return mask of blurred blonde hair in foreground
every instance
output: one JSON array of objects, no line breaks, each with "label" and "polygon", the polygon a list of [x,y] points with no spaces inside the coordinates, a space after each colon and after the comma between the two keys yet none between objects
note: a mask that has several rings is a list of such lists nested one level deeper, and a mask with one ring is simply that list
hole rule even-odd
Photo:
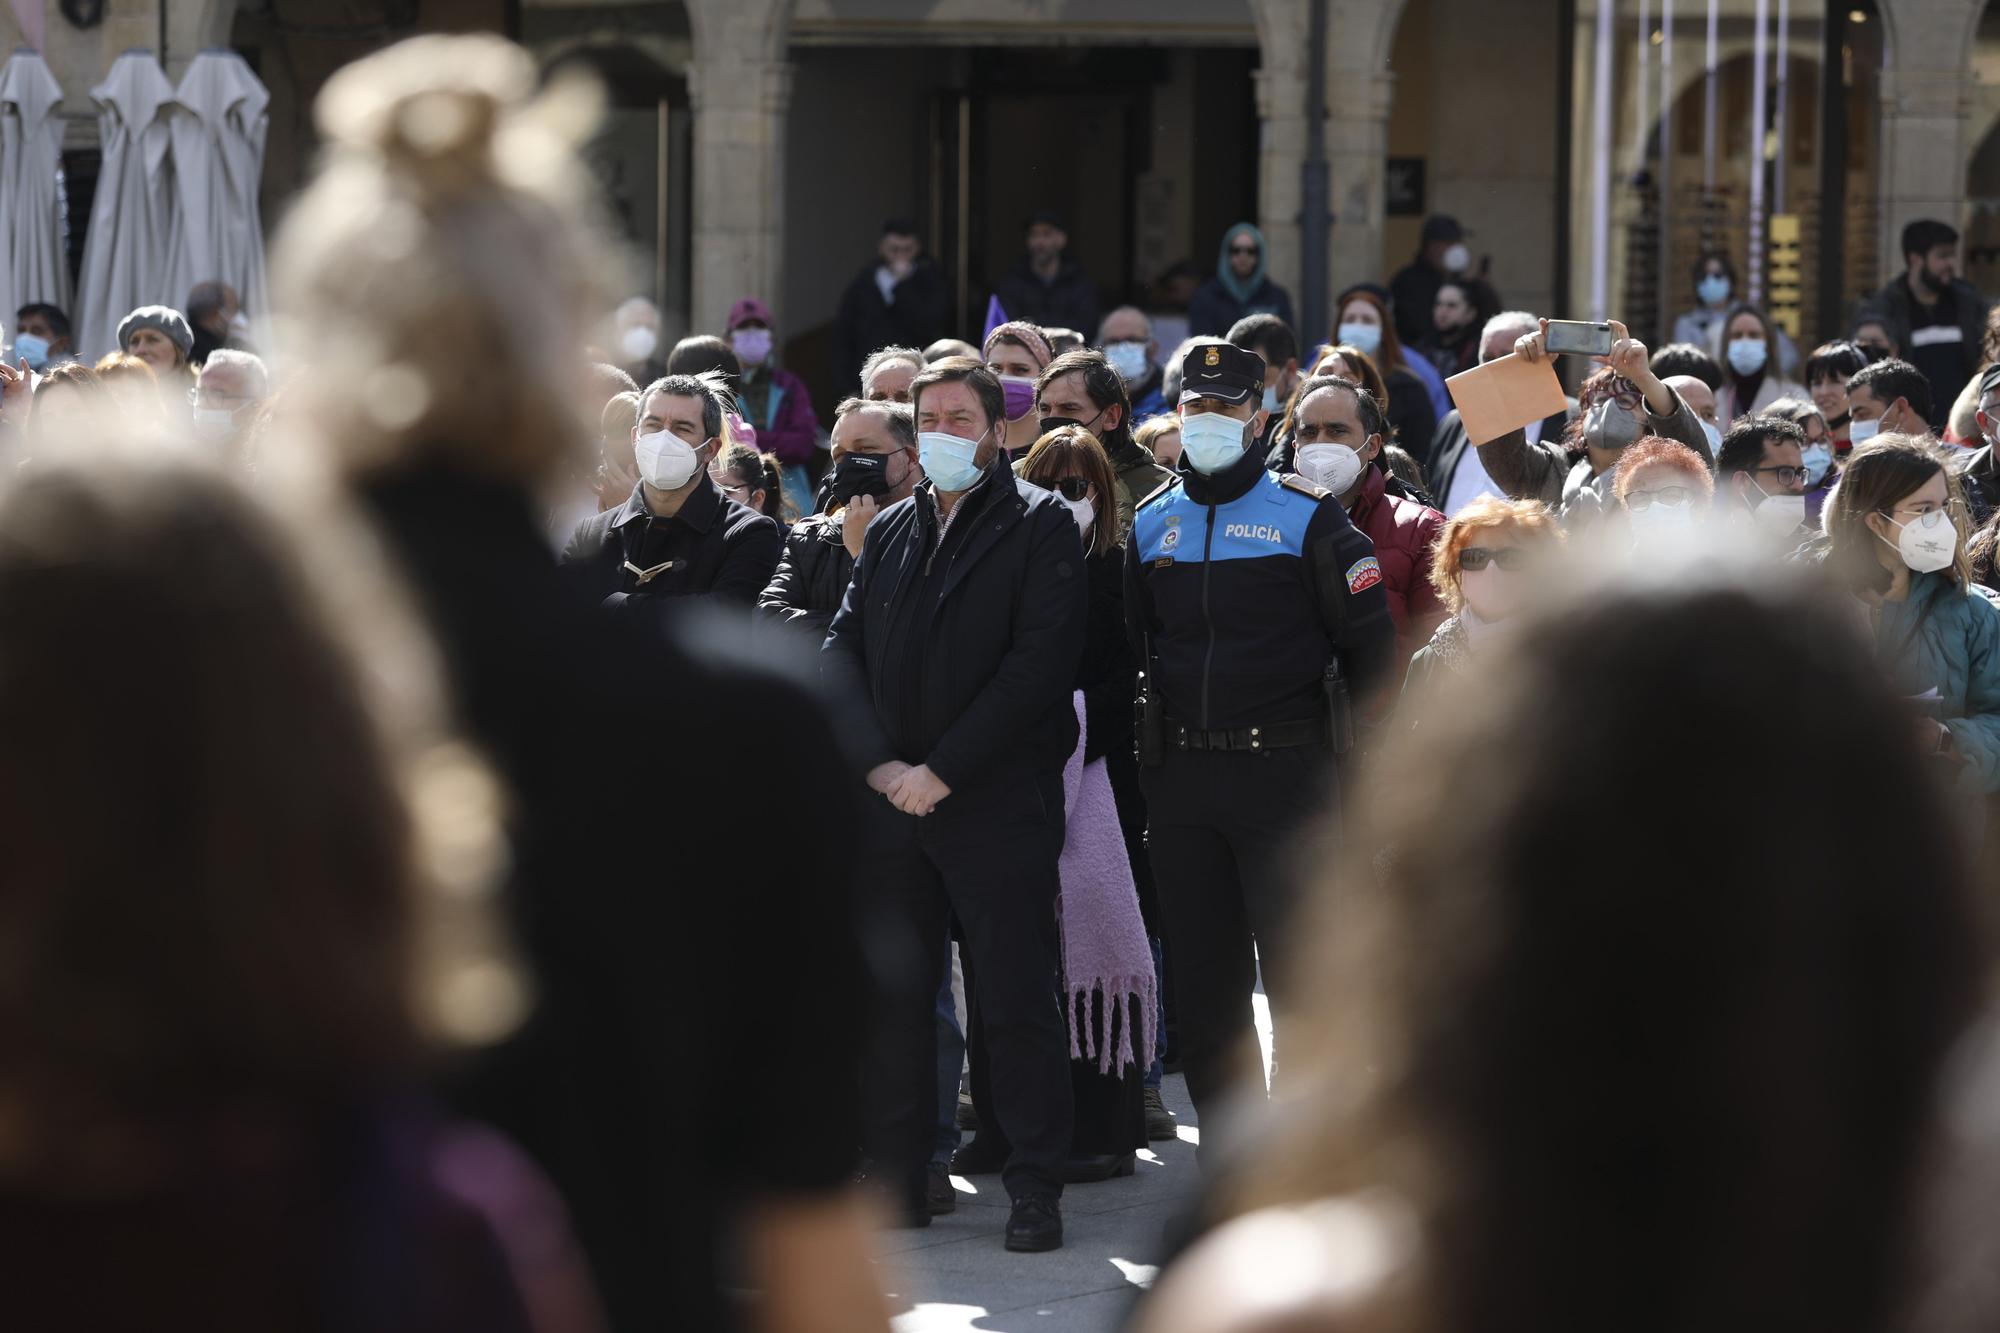
[{"label": "blurred blonde hair in foreground", "polygon": [[611,303],[622,253],[597,218],[598,189],[575,151],[599,123],[602,98],[596,85],[580,76],[560,76],[538,94],[536,65],[522,48],[492,36],[426,36],[407,41],[340,70],[326,84],[315,111],[326,146],[322,169],[289,214],[273,252],[274,317],[281,345],[298,374],[288,430],[310,427],[336,469],[351,475],[422,466],[436,450],[463,472],[530,487],[556,474],[592,434],[598,402],[584,410],[577,391],[589,332]]},{"label": "blurred blonde hair in foreground", "polygon": [[[1983,960],[1959,828],[1844,599],[1780,565],[1646,552],[1628,567],[1590,542],[1577,581],[1485,655],[1424,733],[1354,783],[1346,856],[1323,867],[1299,956],[1313,960],[1302,1011],[1275,1016],[1279,1064],[1266,1119],[1246,1123],[1214,1194],[1221,1226],[1164,1276],[1136,1327],[1144,1333],[1268,1333],[1272,1330],[1654,1330],[1887,1329],[1906,1298],[1920,1173],[1934,1139],[1941,1070],[1976,1011]],[[1808,793],[1838,793],[1850,803],[1820,822],[1801,818]]]}]

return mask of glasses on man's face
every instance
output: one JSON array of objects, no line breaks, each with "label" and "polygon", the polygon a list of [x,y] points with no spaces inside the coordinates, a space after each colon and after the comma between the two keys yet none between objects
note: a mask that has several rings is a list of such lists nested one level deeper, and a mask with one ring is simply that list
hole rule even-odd
[{"label": "glasses on man's face", "polygon": [[1673,508],[1682,508],[1690,502],[1693,494],[1689,487],[1670,486],[1650,491],[1632,491],[1626,498],[1626,508],[1633,512],[1643,512],[1657,503]]},{"label": "glasses on man's face", "polygon": [[1083,478],[1071,476],[1063,478],[1052,483],[1053,488],[1066,500],[1073,502],[1081,502],[1089,496],[1090,482]]},{"label": "glasses on man's face", "polygon": [[1808,479],[1805,468],[1785,465],[1767,467],[1759,467],[1751,470],[1757,474],[1771,473],[1781,487],[1789,487],[1795,484],[1802,484]]},{"label": "glasses on man's face", "polygon": [[1529,560],[1528,551],[1518,547],[1489,548],[1470,546],[1459,552],[1459,566],[1462,571],[1477,572],[1494,565],[1504,571],[1517,571],[1526,567]]}]

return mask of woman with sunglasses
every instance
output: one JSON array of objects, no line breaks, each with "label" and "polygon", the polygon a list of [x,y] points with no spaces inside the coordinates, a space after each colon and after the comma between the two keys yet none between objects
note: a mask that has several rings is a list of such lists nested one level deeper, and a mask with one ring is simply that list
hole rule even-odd
[{"label": "woman with sunglasses", "polygon": [[1504,624],[1532,606],[1538,590],[1538,569],[1565,539],[1562,529],[1549,509],[1538,501],[1510,501],[1489,497],[1472,502],[1447,522],[1435,546],[1428,579],[1450,614],[1412,659],[1397,716],[1398,730],[1418,730],[1434,706],[1439,689],[1451,689],[1467,673],[1479,646]]},{"label": "woman with sunglasses", "polygon": [[1913,741],[1933,757],[1973,809],[1979,795],[2000,792],[2000,613],[1980,588],[1972,584],[1963,531],[1965,509],[1937,452],[1914,437],[1889,434],[1855,449],[1825,515],[1829,571],[1867,608],[1878,658],[1911,708]]},{"label": "woman with sunglasses", "polygon": [[[1074,694],[1082,735],[1065,771],[1065,838],[1059,864],[1064,1009],[1071,1039],[1074,1130],[1064,1180],[1074,1183],[1133,1175],[1137,1151],[1147,1143],[1146,1074],[1154,1060],[1159,991],[1134,869],[1144,865],[1128,835],[1144,831],[1133,736],[1137,667],[1124,629],[1123,555],[1115,474],[1104,448],[1088,430],[1073,425],[1056,428],[1035,442],[1022,465],[1022,479],[1056,492],[1070,507],[1083,534],[1090,596],[1085,645]],[[999,1171],[1011,1149],[990,1113],[990,1071],[976,1002],[966,1032],[973,1101],[980,1113],[980,1134],[953,1157],[952,1172],[965,1175]],[[967,994],[977,992],[968,968]]]}]

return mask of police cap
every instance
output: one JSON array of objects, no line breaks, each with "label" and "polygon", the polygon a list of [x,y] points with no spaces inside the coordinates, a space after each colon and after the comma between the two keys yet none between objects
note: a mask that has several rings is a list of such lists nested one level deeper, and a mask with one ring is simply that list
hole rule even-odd
[{"label": "police cap", "polygon": [[1227,343],[1218,342],[1195,345],[1183,356],[1181,405],[1203,397],[1235,404],[1262,393],[1266,368],[1265,360],[1256,353]]}]

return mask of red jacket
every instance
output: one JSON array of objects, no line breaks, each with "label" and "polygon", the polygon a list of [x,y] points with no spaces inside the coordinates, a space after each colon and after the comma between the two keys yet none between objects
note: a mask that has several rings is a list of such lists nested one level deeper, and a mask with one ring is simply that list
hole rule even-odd
[{"label": "red jacket", "polygon": [[1396,636],[1395,679],[1399,679],[1417,649],[1425,645],[1448,614],[1429,580],[1433,549],[1447,521],[1440,511],[1387,493],[1384,472],[1372,462],[1364,469],[1363,490],[1350,512],[1351,522],[1374,542]]}]

